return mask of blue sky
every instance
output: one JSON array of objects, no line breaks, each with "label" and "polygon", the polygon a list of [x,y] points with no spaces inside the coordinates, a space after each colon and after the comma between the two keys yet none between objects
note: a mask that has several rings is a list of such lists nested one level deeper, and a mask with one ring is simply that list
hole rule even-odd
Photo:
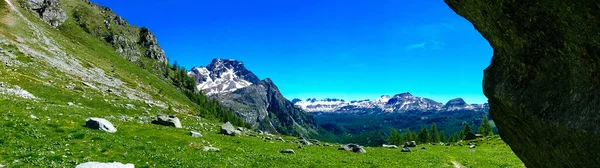
[{"label": "blue sky", "polygon": [[224,0],[214,1],[192,0],[170,1],[138,0],[92,0],[111,9],[134,25],[149,27],[157,36],[160,44],[165,50],[171,62],[175,60],[187,68],[209,64],[213,58],[230,58],[243,61],[247,68],[261,78],[271,78],[287,98],[313,98],[373,99],[383,95],[392,95],[409,91],[416,96],[427,97],[444,103],[454,97],[462,97],[469,103],[483,103],[487,101],[482,91],[483,70],[489,65],[493,52],[489,44],[473,27],[469,22],[456,14],[441,0],[327,0],[271,0]]}]

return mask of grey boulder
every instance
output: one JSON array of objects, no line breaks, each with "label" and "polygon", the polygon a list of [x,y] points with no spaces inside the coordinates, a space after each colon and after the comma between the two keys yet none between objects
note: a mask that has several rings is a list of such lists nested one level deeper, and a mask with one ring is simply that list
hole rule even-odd
[{"label": "grey boulder", "polygon": [[226,123],[221,126],[221,129],[220,133],[226,135],[235,136],[236,134],[240,134],[242,133],[238,130],[236,130],[234,126],[229,122]]},{"label": "grey boulder", "polygon": [[344,150],[353,152],[358,153],[366,153],[366,151],[362,146],[355,144],[345,144],[347,145],[343,145],[338,148],[338,150]]},{"label": "grey boulder", "polygon": [[180,121],[176,116],[170,115],[168,116],[163,114],[159,114],[156,119],[151,122],[153,124],[168,126],[172,126],[178,128],[182,128],[181,122]]},{"label": "grey boulder", "polygon": [[411,142],[406,142],[404,145],[404,147],[416,147],[417,145],[418,144],[414,141],[409,141]]},{"label": "grey boulder", "polygon": [[301,139],[303,140],[300,140],[300,143],[304,145],[312,145],[312,143],[311,143],[305,139]]},{"label": "grey boulder", "polygon": [[280,153],[287,154],[295,154],[294,150],[290,149],[285,149],[281,151],[280,152]]},{"label": "grey boulder", "polygon": [[203,136],[201,133],[193,131],[190,131],[190,135],[193,137],[198,138]]},{"label": "grey boulder", "polygon": [[403,152],[411,152],[410,148],[406,147],[405,147],[400,151]]},{"label": "grey boulder", "polygon": [[204,146],[203,151],[212,151],[216,152],[220,151],[220,149],[215,147],[209,146]]},{"label": "grey boulder", "polygon": [[86,127],[93,129],[105,131],[111,133],[113,133],[117,131],[117,129],[113,126],[114,125],[107,120],[102,118],[89,118],[87,119],[86,120]]},{"label": "grey boulder", "polygon": [[85,162],[87,163],[83,163],[76,166],[76,168],[135,168],[134,164],[128,163],[130,164],[124,164],[117,162],[109,163],[91,162]]},{"label": "grey boulder", "polygon": [[389,145],[383,144],[382,147],[385,148],[397,148],[397,146],[395,145]]}]

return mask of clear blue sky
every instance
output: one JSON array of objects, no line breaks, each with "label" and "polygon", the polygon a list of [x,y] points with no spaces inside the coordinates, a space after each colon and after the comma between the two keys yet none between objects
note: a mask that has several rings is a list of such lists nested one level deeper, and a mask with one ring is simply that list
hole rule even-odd
[{"label": "clear blue sky", "polygon": [[146,0],[92,0],[102,5],[109,7],[134,25],[149,27],[157,36],[160,44],[165,50],[171,62],[177,60],[179,64],[189,68],[208,64],[214,58],[230,58],[240,60],[260,78],[271,78],[287,98],[342,98],[347,100],[373,98],[410,91],[413,95],[431,98],[444,103],[452,98],[462,97],[469,103],[482,103],[487,101],[482,92],[483,70],[489,65],[493,52],[489,44],[473,27],[469,22],[456,14],[441,0],[293,0],[216,0],[212,1],[196,0],[164,1]]}]

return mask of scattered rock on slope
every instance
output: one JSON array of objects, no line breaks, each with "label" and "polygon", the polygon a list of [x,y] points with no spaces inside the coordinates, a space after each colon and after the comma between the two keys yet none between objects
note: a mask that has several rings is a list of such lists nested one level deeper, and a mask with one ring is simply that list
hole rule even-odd
[{"label": "scattered rock on slope", "polygon": [[209,146],[204,146],[203,151],[212,151],[216,152],[220,151],[220,149],[215,147]]},{"label": "scattered rock on slope", "polygon": [[406,147],[405,147],[400,151],[403,152],[411,152],[410,148]]},{"label": "scattered rock on slope", "polygon": [[226,123],[221,126],[221,130],[220,133],[223,134],[227,135],[234,136],[237,134],[241,134],[241,132],[235,129],[233,125],[229,122]]},{"label": "scattered rock on slope", "polygon": [[135,168],[134,164],[128,163],[130,164],[124,164],[117,162],[109,163],[91,162],[86,162],[88,163],[83,163],[76,166],[76,168]]},{"label": "scattered rock on slope", "polygon": [[340,150],[344,150],[353,152],[358,153],[366,153],[366,151],[362,146],[355,144],[345,144],[347,145],[343,145],[338,148]]},{"label": "scattered rock on slope", "polygon": [[295,154],[294,150],[290,149],[285,149],[281,151],[280,152],[280,153],[289,154]]},{"label": "scattered rock on slope", "polygon": [[93,129],[95,129],[105,131],[111,133],[113,133],[117,131],[117,129],[113,126],[114,125],[107,120],[102,118],[88,118],[86,121],[86,127]]},{"label": "scattered rock on slope", "polygon": [[303,145],[312,145],[312,143],[311,143],[305,139],[301,139],[303,140],[300,140],[300,143]]},{"label": "scattered rock on slope", "polygon": [[418,144],[414,141],[409,141],[411,142],[405,142],[404,147],[416,147],[417,145]]},{"label": "scattered rock on slope", "polygon": [[202,134],[198,132],[192,131],[190,131],[190,135],[193,137],[197,138],[202,137]]},{"label": "scattered rock on slope", "polygon": [[171,115],[168,116],[163,114],[159,114],[156,119],[151,122],[153,124],[168,126],[172,126],[178,128],[182,128],[182,126],[179,119],[175,116]]},{"label": "scattered rock on slope", "polygon": [[383,144],[382,147],[385,148],[397,148],[397,146],[395,145],[389,145]]},{"label": "scattered rock on slope", "polygon": [[517,156],[529,167],[587,167],[600,163],[597,151],[600,151],[600,70],[598,64],[600,57],[600,5],[598,1],[581,0],[577,1],[542,0],[511,1],[497,0],[476,1],[471,0],[444,0],[454,11],[471,22],[474,26],[490,43],[495,52],[490,65],[484,72],[483,90],[489,101],[490,113],[503,140],[508,143]]}]

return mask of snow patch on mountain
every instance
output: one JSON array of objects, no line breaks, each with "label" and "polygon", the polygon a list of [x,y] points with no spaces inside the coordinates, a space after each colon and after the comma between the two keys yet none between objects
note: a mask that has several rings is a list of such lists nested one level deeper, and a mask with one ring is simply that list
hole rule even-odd
[{"label": "snow patch on mountain", "polygon": [[331,113],[346,113],[369,112],[383,112],[394,113],[412,111],[446,111],[469,110],[487,109],[488,108],[487,104],[480,105],[478,104],[467,104],[460,98],[454,99],[445,104],[426,98],[416,97],[407,92],[405,93],[399,94],[392,96],[385,95],[372,101],[367,99],[367,100],[352,101],[348,102],[340,99],[328,99],[318,100],[313,98],[303,101],[296,99],[294,104],[300,108],[308,112]]},{"label": "snow patch on mountain", "polygon": [[211,64],[205,67],[196,67],[192,68],[192,70],[188,72],[188,75],[196,78],[197,88],[205,93],[205,94],[210,95],[233,92],[239,89],[247,87],[253,84],[255,84],[260,80],[253,73],[249,71],[244,67],[243,63],[232,59],[214,59]]}]

